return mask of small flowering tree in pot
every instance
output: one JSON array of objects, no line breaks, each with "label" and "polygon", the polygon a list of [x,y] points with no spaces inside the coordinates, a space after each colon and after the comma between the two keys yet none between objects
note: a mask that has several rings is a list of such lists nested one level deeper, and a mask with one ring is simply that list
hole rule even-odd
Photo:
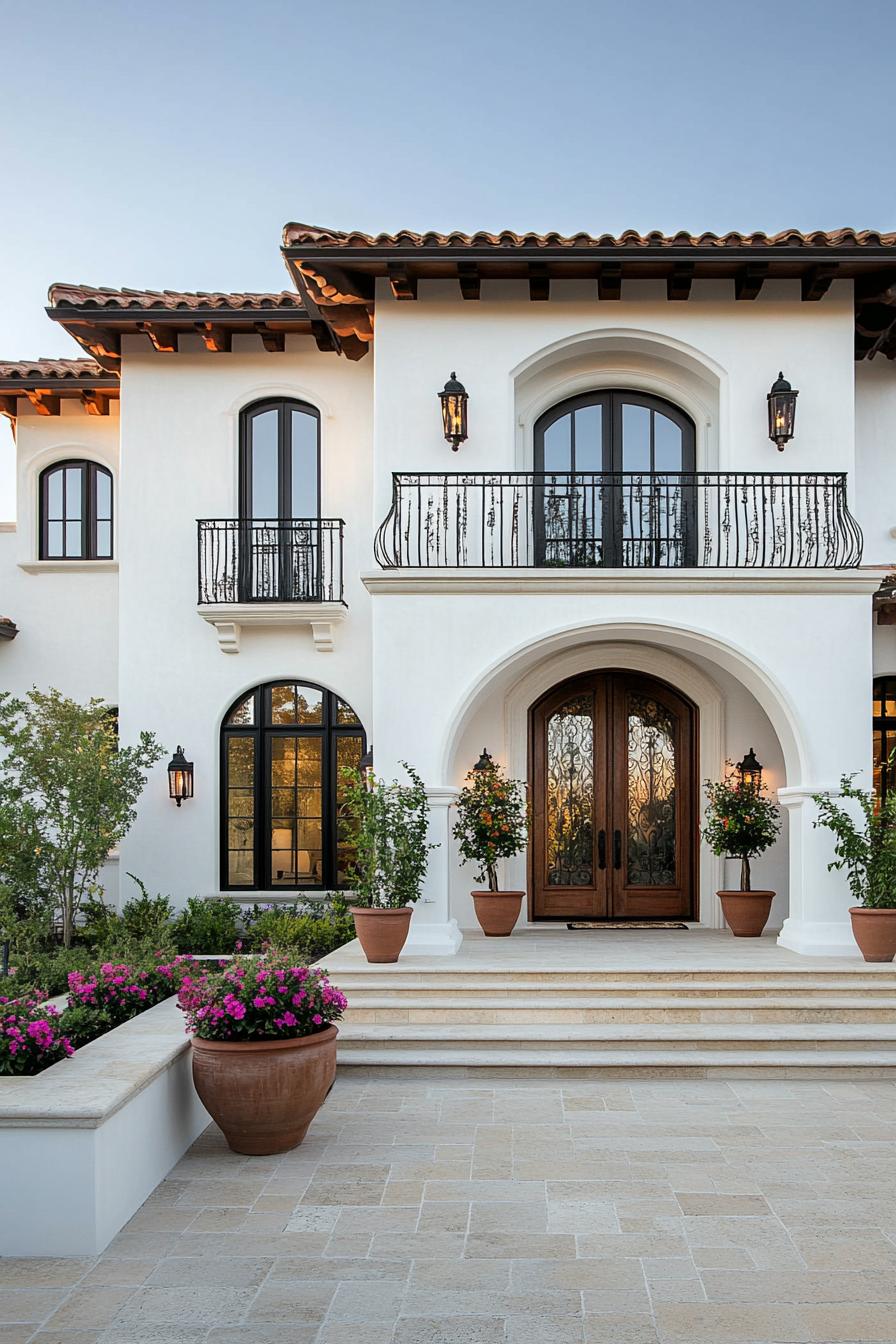
[{"label": "small flowering tree in pot", "polygon": [[453,831],[463,858],[476,866],[478,881],[487,881],[489,889],[471,892],[478,921],[486,936],[509,936],[517,921],[525,891],[499,891],[497,867],[499,859],[513,857],[525,849],[528,833],[528,809],[523,785],[518,781],[505,778],[501,768],[484,749],[478,762],[468,774],[456,804],[458,815]]},{"label": "small flowering tree in pot", "polygon": [[344,811],[339,823],[356,854],[350,869],[350,879],[354,892],[354,904],[349,907],[364,954],[370,963],[391,963],[397,961],[408,936],[413,905],[419,899],[426,872],[428,852],[437,846],[428,842],[429,804],[421,777],[405,762],[401,762],[411,783],[387,782],[368,771],[342,770]]},{"label": "small flowering tree in pot", "polygon": [[217,971],[184,979],[177,998],[192,1033],[192,1071],[197,1093],[234,1152],[264,1156],[285,1151],[300,1144],[335,1079],[337,1020],[341,1017],[347,1001],[321,970],[296,964],[288,954],[272,952],[264,958],[238,957],[218,965]]},{"label": "small flowering tree in pot", "polygon": [[883,800],[855,786],[855,775],[843,775],[840,781],[839,796],[846,804],[827,794],[812,795],[819,813],[814,825],[826,828],[834,835],[834,858],[828,866],[829,870],[845,870],[851,894],[856,903],[849,910],[854,938],[866,962],[892,962],[896,956],[896,788],[891,786]]},{"label": "small flowering tree in pot", "polygon": [[728,770],[722,781],[706,781],[704,787],[708,802],[702,836],[716,856],[739,859],[741,863],[740,890],[722,890],[717,893],[726,921],[734,937],[759,937],[768,919],[775,892],[767,890],[754,890],[751,885],[750,861],[764,852],[773,844],[780,829],[779,810],[757,772],[749,776],[744,769],[744,762],[739,767],[727,762]]}]

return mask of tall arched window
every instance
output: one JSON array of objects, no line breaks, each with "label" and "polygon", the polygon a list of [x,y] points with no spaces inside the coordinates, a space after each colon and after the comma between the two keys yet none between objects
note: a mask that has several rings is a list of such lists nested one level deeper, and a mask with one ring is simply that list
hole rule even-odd
[{"label": "tall arched window", "polygon": [[226,714],[222,727],[221,868],[222,889],[293,890],[336,889],[346,886],[353,853],[350,828],[342,821],[342,767],[357,767],[366,748],[365,730],[350,705],[330,691],[310,683],[278,682],[262,684],[239,698]]},{"label": "tall arched window", "polygon": [[896,676],[876,677],[873,684],[873,788],[882,803],[896,782],[896,770],[890,763],[890,757],[896,748]]},{"label": "tall arched window", "polygon": [[113,519],[112,476],[107,468],[87,460],[66,460],[46,468],[40,475],[40,559],[93,560],[112,558],[112,525]]},{"label": "tall arched window", "polygon": [[322,599],[322,535],[320,521],[320,420],[318,410],[302,402],[282,398],[257,402],[242,411],[240,421],[240,531],[238,583],[240,601],[307,601]]},{"label": "tall arched window", "polygon": [[695,452],[695,426],[683,410],[660,398],[632,390],[602,390],[566,399],[541,415],[534,426],[534,466],[536,474],[536,539],[539,564],[623,566],[627,567],[693,564],[693,528]]}]

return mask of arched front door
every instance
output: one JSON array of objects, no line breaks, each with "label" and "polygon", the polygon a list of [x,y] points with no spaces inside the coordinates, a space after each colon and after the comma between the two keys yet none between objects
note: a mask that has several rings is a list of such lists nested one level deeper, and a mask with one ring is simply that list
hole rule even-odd
[{"label": "arched front door", "polygon": [[534,919],[675,919],[696,917],[697,783],[697,711],[692,704],[664,683],[636,672],[604,671],[574,678],[554,688],[532,708],[530,728],[533,841],[531,850]]},{"label": "arched front door", "polygon": [[534,426],[534,508],[536,564],[557,566],[674,567],[693,565],[696,560],[695,426],[683,410],[660,398],[636,391],[602,390],[566,399],[541,415]]}]

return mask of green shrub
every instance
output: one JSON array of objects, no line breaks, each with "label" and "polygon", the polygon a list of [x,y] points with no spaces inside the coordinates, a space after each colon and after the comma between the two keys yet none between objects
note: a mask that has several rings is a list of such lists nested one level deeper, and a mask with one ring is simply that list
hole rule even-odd
[{"label": "green shrub", "polygon": [[302,961],[313,962],[326,955],[355,937],[354,923],[343,898],[337,894],[326,900],[314,903],[293,903],[289,905],[256,906],[247,914],[244,947],[256,952],[271,948],[290,952]]},{"label": "green shrub", "polygon": [[206,900],[200,897],[192,897],[176,917],[171,930],[174,943],[178,953],[207,954],[231,954],[240,936],[239,916],[240,908],[237,902],[229,900]]},{"label": "green shrub", "polygon": [[47,952],[13,951],[10,957],[10,971],[15,971],[4,984],[1,992],[11,997],[29,990],[39,990],[51,997],[67,992],[68,986],[68,974],[72,971],[85,971],[96,963],[96,952],[88,947],[75,947],[67,949],[59,947]]},{"label": "green shrub", "polygon": [[66,1009],[60,1014],[60,1028],[73,1047],[77,1049],[110,1030],[114,1025],[109,1014],[105,1009],[80,1004]]}]

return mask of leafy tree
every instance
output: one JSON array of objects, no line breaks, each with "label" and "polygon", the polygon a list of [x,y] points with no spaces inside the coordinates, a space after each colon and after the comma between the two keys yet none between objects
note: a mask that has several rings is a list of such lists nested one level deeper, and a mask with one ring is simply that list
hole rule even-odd
[{"label": "leafy tree", "polygon": [[135,746],[121,746],[107,704],[96,698],[83,705],[52,689],[45,693],[33,688],[23,700],[0,692],[0,880],[25,907],[42,902],[61,914],[64,945],[70,948],[76,917],[83,901],[98,892],[97,872],[132,825],[148,771],[164,753],[153,734],[142,732]]},{"label": "leafy tree", "polygon": [[483,764],[469,772],[456,803],[458,817],[453,829],[462,857],[476,865],[478,882],[487,879],[489,892],[498,892],[497,864],[499,859],[512,857],[524,850],[527,841],[529,818],[524,786],[518,781],[503,777],[501,766],[483,752]]},{"label": "leafy tree", "polygon": [[373,908],[402,908],[419,900],[426,871],[428,851],[439,846],[427,842],[429,807],[424,784],[418,774],[405,762],[401,762],[411,781],[407,786],[394,780],[390,783],[370,774],[365,779],[357,769],[344,768],[342,772],[346,835],[350,835],[355,855],[349,873],[357,906]]},{"label": "leafy tree", "polygon": [[736,767],[729,761],[726,777],[720,781],[705,781],[704,788],[708,802],[703,837],[715,855],[741,859],[740,891],[751,891],[750,859],[760,855],[773,844],[780,829],[779,808],[769,796],[764,782],[757,785],[743,782]]},{"label": "leafy tree", "polygon": [[846,870],[848,884],[856,904],[873,909],[896,909],[896,790],[890,790],[882,803],[874,793],[861,790],[854,785],[855,774],[841,776],[839,796],[855,804],[861,820],[861,826],[842,804],[828,794],[812,795],[819,812],[813,826],[828,828],[833,834],[835,859],[827,865],[829,870]]}]

